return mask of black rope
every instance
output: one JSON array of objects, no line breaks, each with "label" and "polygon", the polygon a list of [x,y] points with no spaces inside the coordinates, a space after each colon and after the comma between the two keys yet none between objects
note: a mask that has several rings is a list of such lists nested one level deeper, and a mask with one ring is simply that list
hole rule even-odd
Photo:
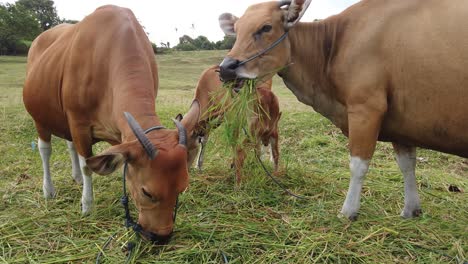
[{"label": "black rope", "polygon": [[[292,192],[288,189],[279,181],[270,173],[261,159],[257,152],[257,150],[254,151],[256,157],[266,174],[268,176],[272,179],[274,183],[282,189],[291,196],[292,196],[299,199],[308,200],[309,198],[304,196],[298,195]],[[248,133],[244,126],[243,128],[242,128],[245,135],[248,135]]]},{"label": "black rope", "polygon": [[111,235],[109,238],[108,238],[99,252],[96,258],[96,259],[95,263],[98,264],[100,263],[100,259],[103,254],[104,250],[107,248],[110,243],[114,238],[116,234]]},{"label": "black rope", "polygon": [[279,44],[287,37],[288,33],[288,31],[284,31],[286,32],[278,39],[274,42],[267,48],[251,57],[245,60],[238,63],[237,67],[241,66],[261,56],[271,50]]},{"label": "black rope", "polygon": [[272,179],[274,183],[282,189],[291,196],[292,196],[299,199],[308,200],[309,198],[304,196],[298,195],[292,192],[286,187],[270,173],[261,159],[257,152],[258,151],[255,151],[255,155],[260,164],[268,177]]}]

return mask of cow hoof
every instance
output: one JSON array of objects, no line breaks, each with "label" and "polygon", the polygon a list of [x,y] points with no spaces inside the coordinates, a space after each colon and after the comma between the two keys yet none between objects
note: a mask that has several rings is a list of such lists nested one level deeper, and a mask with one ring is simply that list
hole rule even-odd
[{"label": "cow hoof", "polygon": [[53,186],[43,186],[43,190],[44,198],[46,199],[50,199],[54,198],[56,193],[55,194],[55,190]]},{"label": "cow hoof", "polygon": [[75,182],[76,183],[80,185],[84,184],[83,183],[83,179],[81,175],[76,175],[78,176],[74,176],[72,177]]},{"label": "cow hoof", "polygon": [[422,215],[422,210],[421,208],[418,208],[414,209],[405,209],[401,212],[400,216],[406,219],[417,217],[420,217],[418,216]]},{"label": "cow hoof", "polygon": [[358,218],[358,212],[349,213],[344,211],[341,211],[339,215],[337,216],[340,218],[345,218],[351,221],[356,221]]},{"label": "cow hoof", "polygon": [[91,213],[92,209],[92,200],[91,202],[87,201],[89,202],[82,201],[81,206],[82,215],[85,216],[89,215]]}]

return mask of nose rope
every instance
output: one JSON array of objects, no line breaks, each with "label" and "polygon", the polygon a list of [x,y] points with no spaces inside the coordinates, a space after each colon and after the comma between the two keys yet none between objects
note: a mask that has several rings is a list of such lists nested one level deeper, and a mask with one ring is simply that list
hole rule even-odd
[{"label": "nose rope", "polygon": [[[150,231],[145,231],[140,224],[136,223],[131,216],[128,204],[129,200],[128,195],[126,189],[126,176],[128,168],[128,164],[126,161],[124,164],[122,181],[123,183],[123,195],[121,198],[121,204],[123,205],[125,212],[125,228],[132,228],[136,234],[145,236],[153,242],[158,242],[158,236]],[[102,248],[99,252],[96,258],[96,264],[100,263],[100,259],[104,250],[115,236],[115,234],[109,237]],[[126,263],[129,261],[132,255],[135,244],[132,242],[128,242],[127,246],[128,252]],[[173,217],[173,223],[175,223],[178,209],[179,205],[178,200],[178,196],[177,194],[176,203],[174,208]],[[152,131],[163,129],[166,127],[163,126],[154,126],[144,131],[145,135]]]},{"label": "nose rope", "polygon": [[279,44],[287,37],[288,33],[287,29],[284,34],[274,42],[267,48],[251,57],[238,63],[237,66],[238,67],[243,65],[261,56],[271,50]]}]

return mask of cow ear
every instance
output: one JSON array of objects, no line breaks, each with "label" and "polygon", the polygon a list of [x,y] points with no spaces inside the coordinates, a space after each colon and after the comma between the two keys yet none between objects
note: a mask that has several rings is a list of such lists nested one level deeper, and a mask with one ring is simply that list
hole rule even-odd
[{"label": "cow ear", "polygon": [[238,19],[239,18],[230,13],[223,13],[218,17],[220,27],[226,35],[231,36],[235,36],[236,34],[234,28],[234,26]]},{"label": "cow ear", "polygon": [[187,135],[191,135],[199,121],[200,117],[200,105],[197,99],[196,99],[194,100],[193,100],[192,104],[189,110],[181,122],[185,128],[187,132]]},{"label": "cow ear", "polygon": [[177,117],[176,115],[175,119],[180,122],[181,120],[182,122],[183,116],[180,112],[178,115],[177,113]]},{"label": "cow ear", "polygon": [[290,5],[289,6],[285,15],[285,29],[287,30],[294,26],[301,18],[302,17],[309,6],[312,0],[292,0]]},{"label": "cow ear", "polygon": [[128,151],[124,150],[126,149],[123,145],[127,144],[123,144],[112,147],[100,154],[86,159],[86,163],[89,169],[98,174],[102,175],[106,175],[110,174],[122,166],[123,163],[128,159],[129,155]]}]

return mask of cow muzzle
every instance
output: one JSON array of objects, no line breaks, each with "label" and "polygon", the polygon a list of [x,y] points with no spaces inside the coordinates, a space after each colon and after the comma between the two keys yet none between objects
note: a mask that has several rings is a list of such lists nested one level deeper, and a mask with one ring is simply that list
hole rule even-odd
[{"label": "cow muzzle", "polygon": [[141,233],[144,238],[148,240],[157,245],[163,245],[167,244],[170,240],[172,236],[173,232],[171,231],[169,234],[165,235],[160,235],[152,232],[146,231],[142,231]]},{"label": "cow muzzle", "polygon": [[236,71],[239,66],[240,61],[226,56],[219,66],[220,68],[220,78],[222,82],[230,81],[234,80],[238,78]]}]

